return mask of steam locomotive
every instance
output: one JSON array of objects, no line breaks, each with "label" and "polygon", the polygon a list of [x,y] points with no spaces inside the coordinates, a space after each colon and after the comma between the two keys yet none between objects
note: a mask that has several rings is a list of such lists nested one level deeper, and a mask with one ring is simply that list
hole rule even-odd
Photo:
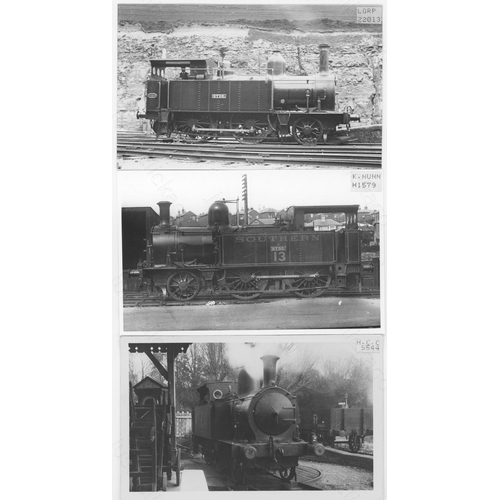
[{"label": "steam locomotive", "polygon": [[259,389],[255,389],[255,382],[244,369],[239,372],[236,391],[231,382],[221,382],[207,383],[199,388],[200,403],[194,407],[192,415],[193,443],[195,453],[201,450],[207,461],[229,471],[236,482],[243,483],[248,469],[255,468],[278,472],[282,478],[291,480],[296,477],[295,470],[300,456],[307,455],[321,456],[325,450],[322,444],[314,442],[307,443],[298,437],[297,423],[299,416],[295,397],[285,390],[276,386],[276,363],[280,357],[272,355],[266,355],[261,358],[264,364],[264,373],[263,386]]},{"label": "steam locomotive", "polygon": [[[175,227],[170,224],[170,201],[158,202],[160,209],[160,224],[151,228],[151,238],[146,250],[146,259],[139,269],[130,271],[130,276],[140,276],[149,291],[161,291],[165,297],[180,301],[188,301],[194,299],[202,289],[212,293],[226,292],[239,299],[254,299],[265,293],[290,292],[300,297],[317,297],[330,288],[342,291],[361,285],[360,235],[357,222],[358,205],[293,206],[288,209],[285,217],[268,226],[231,226],[228,207],[223,201],[217,201],[209,207],[207,227]],[[313,226],[306,224],[306,214],[343,213],[345,228],[334,231],[315,231]]]},{"label": "steam locomotive", "polygon": [[[319,45],[319,74],[307,76],[286,76],[285,71],[285,60],[278,50],[269,58],[266,75],[237,76],[224,64],[219,65],[211,59],[151,59],[151,71],[147,81],[145,114],[137,112],[137,118],[145,118],[151,121],[156,136],[176,134],[184,140],[197,142],[212,139],[222,135],[231,135],[241,142],[259,143],[267,137],[283,138],[291,135],[299,144],[308,145],[333,141],[339,125],[345,125],[348,130],[351,121],[360,121],[359,116],[351,114],[350,108],[342,112],[336,110],[336,97],[335,78],[329,74],[328,45]],[[174,78],[168,76],[168,68],[181,68],[181,73]]]}]

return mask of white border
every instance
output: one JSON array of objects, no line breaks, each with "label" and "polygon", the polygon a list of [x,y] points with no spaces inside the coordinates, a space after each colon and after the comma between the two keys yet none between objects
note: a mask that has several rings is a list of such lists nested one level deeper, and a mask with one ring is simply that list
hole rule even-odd
[{"label": "white border", "polygon": [[[346,343],[351,342],[355,350],[354,342],[358,339],[380,340],[381,352],[374,354],[366,354],[366,360],[372,364],[373,370],[374,448],[373,490],[334,490],[293,492],[294,497],[315,499],[327,497],[334,500],[378,500],[383,498],[385,494],[385,394],[387,380],[385,373],[385,336],[380,334],[349,333],[345,335],[331,334],[317,335],[313,334],[297,335],[287,335],[287,341],[313,343],[319,342]],[[194,335],[171,336],[173,335],[152,336],[146,339],[141,336],[126,336],[121,337],[120,351],[121,361],[121,408],[120,421],[123,429],[128,429],[121,435],[121,448],[118,453],[118,446],[114,446],[115,460],[119,459],[121,500],[154,499],[163,497],[170,492],[129,492],[129,438],[128,434],[129,418],[129,360],[128,343],[148,342],[159,343],[181,342],[208,342],[206,336]],[[203,494],[196,494],[197,498],[202,496],[209,499],[219,495],[233,498],[241,495],[253,498],[268,498],[271,493],[263,490],[263,492],[210,492]],[[283,339],[283,335],[269,335],[265,337],[246,334],[244,340],[262,343],[279,342]],[[232,335],[217,335],[210,338],[209,342],[244,342],[240,336],[237,341]],[[272,497],[287,498],[291,492],[283,491],[272,491]],[[193,493],[176,492],[175,496],[179,495],[183,498],[192,497]]]}]

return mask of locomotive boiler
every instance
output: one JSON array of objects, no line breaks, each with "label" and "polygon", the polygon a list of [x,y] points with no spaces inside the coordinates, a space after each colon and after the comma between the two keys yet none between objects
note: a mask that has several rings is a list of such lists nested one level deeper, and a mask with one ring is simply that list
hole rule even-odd
[{"label": "locomotive boiler", "polygon": [[[201,290],[214,294],[226,292],[239,299],[253,299],[263,294],[290,292],[300,297],[318,297],[328,289],[341,291],[361,286],[361,270],[360,237],[357,222],[358,205],[293,206],[288,209],[285,217],[268,226],[231,226],[228,206],[222,201],[218,201],[209,206],[207,227],[177,227],[170,224],[170,201],[158,202],[160,209],[160,224],[151,228],[151,239],[147,246],[146,259],[139,269],[130,272],[131,275],[140,276],[150,291],[161,291],[165,297],[180,301],[193,300]],[[306,218],[308,214],[340,214],[344,221],[340,229],[325,231],[316,231]]]},{"label": "locomotive boiler", "polygon": [[322,455],[325,450],[322,444],[314,442],[305,442],[298,437],[298,409],[295,397],[285,390],[276,385],[276,364],[280,357],[272,355],[266,355],[261,358],[264,364],[263,386],[255,389],[255,382],[244,369],[239,372],[237,384],[226,382],[207,383],[199,388],[200,402],[193,410],[192,421],[194,448],[195,452],[201,451],[208,462],[230,472],[236,482],[243,483],[246,471],[251,468],[261,469],[278,472],[283,479],[294,479],[299,457],[306,455]]},{"label": "locomotive boiler", "polygon": [[[307,76],[290,76],[285,74],[285,61],[279,51],[275,51],[268,61],[266,75],[237,76],[223,64],[218,64],[211,59],[151,59],[151,71],[147,81],[145,113],[137,113],[137,118],[145,118],[151,121],[152,127],[157,136],[175,134],[183,140],[200,141],[212,139],[222,135],[231,135],[241,142],[260,142],[268,137],[283,138],[291,135],[299,144],[312,145],[333,140],[340,125],[345,125],[348,130],[351,121],[359,121],[359,116],[350,114],[350,109],[341,112],[337,110],[335,79],[330,75],[328,45],[319,45],[319,74]],[[172,78],[168,74],[169,68],[181,68],[181,73]]]}]

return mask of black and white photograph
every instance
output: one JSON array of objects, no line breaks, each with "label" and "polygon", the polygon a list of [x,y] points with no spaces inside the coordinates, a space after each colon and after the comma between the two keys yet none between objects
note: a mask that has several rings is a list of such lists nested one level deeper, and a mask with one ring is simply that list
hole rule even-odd
[{"label": "black and white photograph", "polygon": [[225,491],[300,491],[303,496],[326,490],[332,498],[380,499],[385,496],[385,350],[385,177],[383,148],[384,68],[383,6],[331,3],[117,3],[116,34],[116,178],[117,254],[113,290],[119,309],[120,365],[120,442],[115,444],[120,460],[120,499],[172,492],[205,493]]},{"label": "black and white photograph", "polygon": [[241,338],[227,337],[174,337],[121,337],[122,426],[130,431],[122,433],[124,453],[121,462],[122,498],[141,498],[148,492],[299,491],[305,495],[318,491],[331,491],[331,498],[345,498],[346,491],[356,491],[360,498],[380,498],[384,482],[383,393],[385,389],[383,335],[338,335]]},{"label": "black and white photograph", "polygon": [[276,165],[363,169],[382,169],[383,77],[383,11],[381,5],[285,3],[269,4],[143,4],[118,4],[117,51],[117,164],[120,169],[156,168],[210,168],[216,162],[224,165],[253,164],[265,168]]},{"label": "black and white photograph", "polygon": [[123,331],[275,330],[283,329],[380,328],[382,319],[380,249],[384,223],[382,191],[359,191],[353,176],[359,175],[348,170],[284,170],[122,171],[119,175],[122,257],[121,279],[115,283],[115,292],[123,295]]}]

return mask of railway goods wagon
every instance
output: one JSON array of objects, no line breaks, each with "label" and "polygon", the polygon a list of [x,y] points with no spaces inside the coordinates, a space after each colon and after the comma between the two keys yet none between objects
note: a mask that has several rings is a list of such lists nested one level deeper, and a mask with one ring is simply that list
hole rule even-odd
[{"label": "railway goods wagon", "polygon": [[298,436],[297,424],[299,411],[295,397],[275,384],[278,356],[266,355],[261,358],[264,364],[263,386],[256,389],[256,383],[245,370],[240,371],[237,384],[226,382],[208,383],[199,388],[200,403],[193,408],[193,443],[195,452],[201,451],[207,461],[230,473],[236,482],[243,483],[247,469],[253,468],[276,472],[283,478],[290,479],[296,477],[295,470],[300,456],[307,455],[321,456],[324,452],[324,447],[320,444],[301,440]]},{"label": "railway goods wagon", "polygon": [[353,452],[358,452],[366,436],[373,436],[373,408],[320,408],[322,409],[312,410],[302,415],[301,422],[301,435],[310,439],[313,434],[318,440],[328,445],[332,446],[337,442],[348,443],[349,449]]},{"label": "railway goods wagon", "polygon": [[[137,118],[150,119],[154,133],[169,137],[174,134],[187,141],[205,141],[224,135],[231,135],[241,142],[259,143],[267,137],[282,138],[292,136],[298,144],[311,145],[329,141],[334,138],[340,124],[348,129],[351,121],[359,121],[359,116],[351,114],[351,108],[341,112],[337,110],[335,79],[329,72],[329,62],[328,45],[322,44],[319,48],[319,74],[307,76],[286,76],[285,71],[285,62],[278,50],[268,60],[266,74],[238,76],[223,63],[219,64],[211,59],[151,59],[151,71],[147,81],[145,113],[137,113]],[[172,77],[173,68],[181,68],[181,72]]]},{"label": "railway goods wagon", "polygon": [[[253,299],[264,293],[288,291],[300,297],[317,297],[328,289],[347,290],[361,285],[361,270],[360,237],[357,224],[358,205],[295,206],[288,209],[285,219],[278,219],[274,225],[264,227],[252,226],[229,226],[229,211],[224,201],[217,201],[209,207],[207,227],[175,227],[170,224],[170,202],[159,202],[160,212],[160,224],[151,228],[152,243],[148,245],[145,264],[139,269],[131,271],[131,275],[141,276],[144,284],[152,291],[161,291],[165,297],[180,301],[193,300],[202,289],[215,292],[222,291],[242,299]],[[332,231],[314,231],[314,227],[306,224],[306,214],[335,213],[344,217],[343,229]]]}]

